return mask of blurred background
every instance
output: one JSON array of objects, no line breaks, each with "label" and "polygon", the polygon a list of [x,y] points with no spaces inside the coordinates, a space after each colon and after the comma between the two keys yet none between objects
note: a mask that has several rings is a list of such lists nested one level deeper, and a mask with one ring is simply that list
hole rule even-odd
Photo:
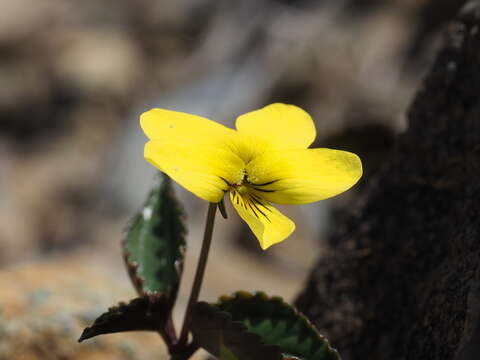
[{"label": "blurred background", "polygon": [[[164,358],[164,351],[157,336],[150,334],[113,335],[75,344],[81,330],[110,305],[134,296],[122,263],[120,244],[130,217],[139,209],[155,179],[156,170],[143,160],[144,137],[138,126],[138,114],[156,106],[205,116],[233,127],[236,116],[276,101],[295,104],[303,108],[315,118],[318,136],[314,147],[331,147],[356,152],[364,161],[365,175],[356,188],[334,199],[302,207],[289,207],[281,209],[297,223],[297,231],[286,241],[265,253],[230,207],[228,220],[217,218],[214,243],[201,298],[211,300],[238,289],[264,291],[292,301],[300,289],[336,219],[362,198],[357,194],[388,158],[396,135],[406,127],[405,111],[433,57],[442,29],[465,1],[401,0],[253,0],[231,1],[197,0],[81,0],[0,0],[0,359],[137,359]],[[200,243],[207,204],[178,187],[176,193],[186,208],[189,231],[187,262],[176,317],[180,322]]]}]

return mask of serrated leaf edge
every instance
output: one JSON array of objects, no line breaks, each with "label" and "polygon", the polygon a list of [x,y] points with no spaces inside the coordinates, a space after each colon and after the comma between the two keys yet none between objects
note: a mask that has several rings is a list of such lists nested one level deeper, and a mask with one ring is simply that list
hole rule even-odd
[{"label": "serrated leaf edge", "polygon": [[[150,291],[145,291],[143,285],[145,280],[138,272],[139,263],[129,259],[131,254],[126,250],[127,246],[126,246],[128,234],[131,230],[137,219],[143,216],[142,210],[139,210],[130,220],[124,232],[124,237],[121,243],[123,251],[123,256],[124,262],[127,268],[127,272],[136,291],[141,296],[147,296],[164,297],[170,300],[172,307],[176,299],[182,276],[184,267],[184,261],[175,261],[174,266],[179,282],[174,286],[172,286],[168,292]],[[160,172],[157,177],[162,179],[158,180],[165,182],[165,188],[166,196],[169,196],[173,202],[177,202],[177,209],[179,213],[179,221],[184,224],[185,218],[185,213],[178,201],[174,196],[171,180],[168,176]],[[145,210],[152,195],[155,190],[152,189],[147,196],[146,199],[141,208]],[[185,259],[186,249],[186,244],[178,248],[182,259]],[[182,226],[182,231],[179,235],[185,240],[187,230],[185,226]]]},{"label": "serrated leaf edge", "polygon": [[[301,312],[294,306],[289,304],[284,301],[282,297],[278,296],[268,296],[265,292],[261,291],[254,292],[242,291],[237,291],[230,295],[224,295],[220,296],[217,302],[211,305],[217,306],[221,306],[220,304],[228,301],[232,301],[237,298],[244,299],[248,299],[252,298],[257,297],[264,301],[278,301],[282,303],[282,305],[286,307],[293,312],[304,325],[315,333],[319,340],[324,342],[327,347],[327,351],[336,356],[338,360],[341,360],[341,357],[338,351],[333,347],[331,345],[328,339],[323,335],[319,331],[309,319]],[[293,356],[289,355],[289,360]]]},{"label": "serrated leaf edge", "polygon": [[[237,331],[245,336],[249,338],[248,342],[255,341],[257,346],[261,346],[267,349],[271,349],[279,354],[279,360],[283,358],[280,347],[276,345],[266,344],[261,336],[252,332],[248,330],[247,326],[242,322],[233,320],[231,314],[218,308],[215,304],[211,304],[206,302],[199,302],[195,304],[195,308],[206,307],[210,311],[215,311],[215,313],[218,317],[228,321],[227,326],[232,330]],[[200,346],[202,344],[197,344]],[[208,351],[210,350],[204,349]]]}]

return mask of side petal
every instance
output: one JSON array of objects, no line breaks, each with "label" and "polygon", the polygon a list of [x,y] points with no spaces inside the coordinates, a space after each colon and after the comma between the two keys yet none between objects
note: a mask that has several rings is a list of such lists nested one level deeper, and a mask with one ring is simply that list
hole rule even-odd
[{"label": "side petal", "polygon": [[265,250],[272,245],[280,242],[287,238],[295,229],[295,225],[292,221],[271,205],[259,197],[247,193],[241,194],[233,188],[230,193],[230,199],[234,207],[240,216],[247,224],[259,241],[262,249]]},{"label": "side petal", "polygon": [[191,144],[204,144],[212,146],[220,146],[225,145],[229,146],[229,144],[236,135],[235,131],[211,120],[191,114],[169,110],[156,108],[141,114],[140,119],[141,127],[148,138],[152,140],[173,141],[180,141]]},{"label": "side petal", "polygon": [[242,181],[244,164],[240,158],[227,149],[220,149],[215,147],[197,144],[193,146],[179,142],[165,141],[149,141],[145,146],[144,153],[145,159],[165,173],[182,186],[202,199],[215,203],[220,201],[229,188],[230,184]]},{"label": "side petal", "polygon": [[272,148],[283,149],[306,149],[314,140],[316,136],[316,130],[312,119],[309,114],[297,106],[278,103],[274,103],[263,108],[239,116],[236,121],[236,127],[239,133],[244,136],[249,137],[259,138],[266,141]]},{"label": "side petal", "polygon": [[248,179],[252,192],[268,201],[280,204],[305,204],[325,199],[341,193],[353,186],[360,178],[362,174],[362,165],[358,156],[352,153],[344,151],[321,148],[317,149],[273,151],[266,152],[252,161],[247,166]]}]

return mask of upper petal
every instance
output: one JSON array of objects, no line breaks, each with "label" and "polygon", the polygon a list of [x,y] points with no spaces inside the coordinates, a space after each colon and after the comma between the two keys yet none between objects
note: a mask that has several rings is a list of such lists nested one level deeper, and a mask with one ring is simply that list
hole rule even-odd
[{"label": "upper petal", "polygon": [[234,207],[240,216],[247,224],[259,241],[263,251],[272,245],[280,242],[287,238],[295,229],[295,224],[278,210],[262,199],[252,194],[245,193],[241,194],[233,188],[230,193],[230,199]]},{"label": "upper petal", "polygon": [[312,119],[309,114],[297,106],[278,103],[274,103],[263,108],[239,116],[236,121],[236,128],[241,135],[260,139],[266,142],[270,148],[285,149],[305,149],[313,142],[316,136],[316,130]]},{"label": "upper petal", "polygon": [[181,141],[185,143],[196,144],[206,144],[210,146],[226,146],[230,147],[233,140],[237,134],[233,129],[228,128],[223,125],[208,119],[196,115],[169,110],[156,108],[143,113],[140,117],[140,124],[147,137],[152,140]]},{"label": "upper petal", "polygon": [[331,197],[347,190],[359,180],[362,174],[362,166],[359,157],[351,152],[321,148],[319,149],[268,151],[256,158],[247,165],[248,180],[252,183],[252,191],[268,201],[281,204],[306,204]]},{"label": "upper petal", "polygon": [[229,188],[229,184],[240,182],[244,174],[243,170],[245,165],[241,159],[227,148],[223,148],[200,144],[195,144],[179,141],[166,141],[157,140],[146,143],[144,153],[145,159],[165,173],[182,186],[199,197],[210,202],[219,202]]}]

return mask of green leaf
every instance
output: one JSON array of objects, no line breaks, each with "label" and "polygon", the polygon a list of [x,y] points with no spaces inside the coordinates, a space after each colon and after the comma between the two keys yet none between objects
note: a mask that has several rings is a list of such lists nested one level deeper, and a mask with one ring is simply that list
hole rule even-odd
[{"label": "green leaf", "polygon": [[113,307],[96,319],[93,325],[85,329],[79,340],[80,341],[102,334],[141,330],[159,332],[169,346],[175,342],[175,335],[171,323],[171,311],[176,298],[182,272],[185,249],[185,229],[182,221],[183,213],[173,194],[169,178],[161,173],[157,186],[151,192],[143,208],[134,218],[123,243],[125,261],[132,281],[140,297],[127,304],[122,303],[118,306]]},{"label": "green leaf", "polygon": [[[211,308],[208,313],[205,309],[206,305],[201,305],[201,310],[211,317],[204,315],[198,320],[194,319],[192,326],[195,342],[218,357],[220,346],[224,346],[236,356],[238,360],[257,359],[256,357],[244,357],[244,352],[239,352],[237,348],[239,343],[249,348],[248,342],[245,338],[246,334],[256,335],[255,347],[259,349],[260,345],[276,347],[280,351],[282,359],[293,359],[298,358],[306,360],[341,360],[338,352],[330,346],[328,342],[306,318],[291,306],[278,297],[269,297],[263,293],[252,294],[244,292],[238,292],[231,296],[223,296],[216,305],[207,305]],[[199,332],[210,328],[210,339],[204,339],[205,335]],[[223,322],[217,320],[223,315]],[[265,358],[261,356],[258,359]],[[235,329],[240,331],[234,332]],[[220,330],[216,329],[216,325]]]},{"label": "green leaf", "polygon": [[182,221],[183,211],[174,196],[170,180],[166,175],[160,173],[158,185],[151,192],[142,210],[137,214],[133,220],[123,245],[125,259],[130,276],[137,291],[141,296],[152,294],[166,296],[173,306],[177,293],[183,268],[183,263],[186,246],[185,241],[185,229]]},{"label": "green leaf", "polygon": [[165,297],[157,297],[151,296],[133,299],[129,304],[121,303],[115,307],[108,309],[108,311],[97,318],[92,326],[85,329],[79,339],[79,342],[103,334],[131,331],[157,331],[162,328],[167,316],[169,316],[167,301]]},{"label": "green leaf", "polygon": [[278,347],[264,344],[260,336],[253,333],[249,332],[246,326],[240,322],[234,322],[229,314],[218,309],[218,307],[204,302],[199,302],[194,305],[192,312],[191,330],[192,330],[194,343],[202,347],[221,360],[282,360],[282,353]]}]

